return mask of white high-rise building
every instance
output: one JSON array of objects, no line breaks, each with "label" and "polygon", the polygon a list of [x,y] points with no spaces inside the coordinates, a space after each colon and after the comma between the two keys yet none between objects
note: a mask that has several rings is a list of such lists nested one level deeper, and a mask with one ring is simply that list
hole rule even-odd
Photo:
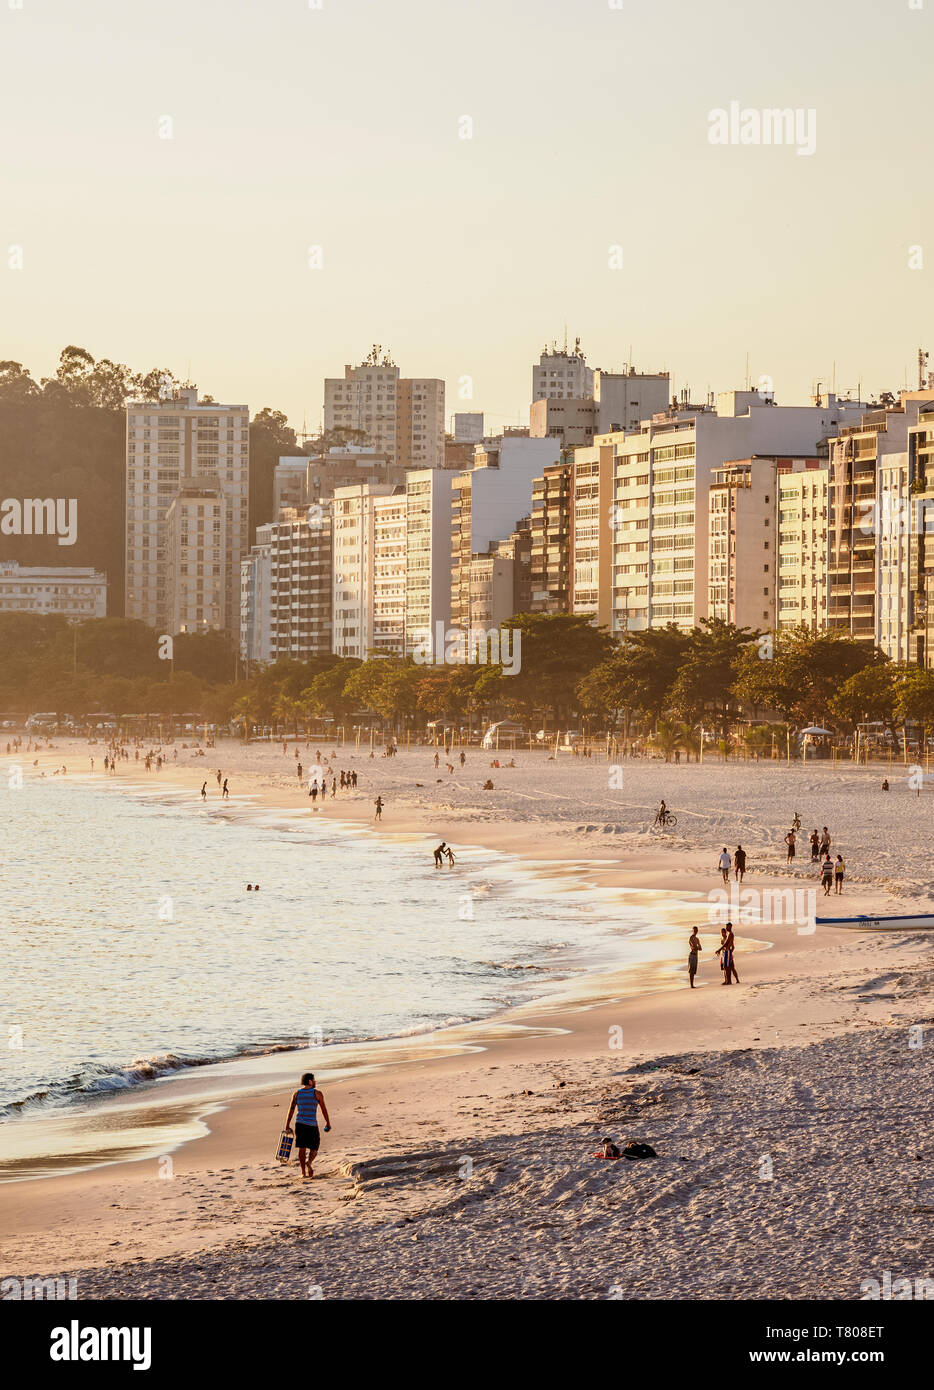
[{"label": "white high-rise building", "polygon": [[[239,609],[240,562],[248,547],[249,415],[248,406],[198,402],[197,389],[185,387],[166,400],[129,402],[126,408],[126,551],[125,616],[141,619],[162,633],[172,631],[166,564],[166,518],[171,503],[184,487],[218,487],[223,498],[225,543],[218,626],[236,632]],[[195,556],[194,564],[207,562]]]},{"label": "white high-rise building", "polygon": [[[819,442],[835,432],[839,424],[859,417],[860,405],[830,398],[823,404],[799,407],[779,407],[770,396],[754,392],[728,392],[717,395],[716,408],[686,405],[642,422],[638,433],[601,437],[613,444],[615,453],[615,492],[612,515],[613,533],[613,632],[660,626],[673,622],[688,629],[708,615],[708,493],[716,471],[728,461],[763,455],[815,455]],[[763,526],[774,526],[774,517],[763,517]],[[749,584],[765,575],[745,577]]]},{"label": "white high-rise building", "polygon": [[411,470],[406,476],[406,569],[405,592],[405,651],[408,656],[421,644],[434,640],[438,622],[442,624],[445,631],[449,628],[451,613],[451,521],[453,472],[443,469]]},{"label": "white high-rise building", "polygon": [[544,348],[537,365],[532,368],[532,401],[550,398],[564,399],[571,398],[593,398],[594,371],[587,367],[584,355],[581,351],[578,338],[573,351]]},{"label": "white high-rise building", "polygon": [[335,489],[332,511],[333,599],[332,651],[341,656],[365,659],[375,652],[402,656],[403,646],[405,563],[405,489],[386,484],[362,484]]},{"label": "white high-rise building", "polygon": [[357,366],[346,365],[343,378],[325,378],[324,427],[326,432],[346,431],[347,443],[363,445],[388,456],[391,463],[404,468],[431,468],[444,466],[445,419],[444,408],[445,387],[442,379],[402,378],[398,367],[376,347],[365,362]]},{"label": "white high-rise building", "polygon": [[167,632],[174,634],[224,630],[225,624],[226,526],[227,510],[223,491],[215,481],[198,484],[193,483],[180,487],[166,513],[164,529]]}]

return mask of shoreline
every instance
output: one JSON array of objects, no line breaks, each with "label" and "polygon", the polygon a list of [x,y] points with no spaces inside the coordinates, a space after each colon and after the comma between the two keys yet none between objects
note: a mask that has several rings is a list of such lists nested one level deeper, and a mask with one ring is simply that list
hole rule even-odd
[{"label": "shoreline", "polygon": [[[431,1052],[439,1034],[387,1041],[398,1053],[336,1079],[321,1063],[321,1050],[273,1054],[280,1076],[257,1077],[256,1059],[218,1063],[231,1083],[234,1068],[246,1072],[204,1119],[204,1131],[169,1153],[69,1174],[0,1184],[0,1222],[8,1233],[0,1249],[3,1268],[22,1273],[96,1270],[113,1297],[132,1297],[142,1267],[152,1271],[152,1297],[183,1296],[158,1291],[159,1262],[206,1257],[232,1248],[260,1252],[295,1227],[297,1204],[310,1204],[316,1226],[345,1241],[369,1238],[423,1202],[418,1154],[490,1153],[501,1131],[514,1134],[513,1145],[565,1143],[568,1124],[590,1126],[591,1144],[612,1127],[599,1121],[598,1090],[610,1077],[628,1078],[671,1054],[787,1055],[812,1044],[816,1060],[825,1044],[920,1016],[914,985],[904,998],[889,978],[919,979],[929,950],[923,934],[866,933],[824,927],[814,935],[798,935],[793,925],[738,932],[738,956],[743,985],[723,991],[708,957],[693,996],[682,976],[656,992],[632,992],[632,968],[604,972],[590,998],[580,976],[566,989],[446,1032],[457,1052]],[[689,920],[705,910],[712,877],[709,851],[637,841],[624,862],[601,836],[602,859],[593,863],[562,826],[543,832],[541,822],[477,821],[474,814],[405,805],[377,833],[431,834],[499,849],[529,842],[543,882],[573,866],[571,881],[634,894]],[[321,1181],[303,1185],[272,1160],[288,1094],[305,1066],[318,1070],[334,1124],[319,1157]],[[236,772],[236,793],[256,793],[268,810],[290,813],[274,780],[242,768]],[[893,899],[883,882],[847,892],[846,909],[878,911]],[[172,768],[151,778],[187,786],[220,755],[229,764],[236,749],[221,749],[198,766]],[[554,1093],[556,1106],[544,1106],[555,1133],[521,1117],[540,1095]],[[413,1181],[371,1178],[379,1161],[398,1161]],[[217,1297],[212,1279],[192,1274],[185,1297]],[[758,869],[755,886],[788,886],[788,874]],[[203,1082],[198,1068],[165,1084],[177,1089]],[[338,800],[334,815],[364,825],[365,810],[352,817]],[[758,951],[743,949],[744,936],[768,939]],[[683,950],[673,938],[671,960],[683,968]],[[445,1296],[430,1279],[424,1297]],[[438,1179],[448,1196],[457,1176]],[[631,1137],[653,1138],[642,1123]],[[560,866],[549,854],[560,839]],[[46,756],[61,764],[58,747]]]}]

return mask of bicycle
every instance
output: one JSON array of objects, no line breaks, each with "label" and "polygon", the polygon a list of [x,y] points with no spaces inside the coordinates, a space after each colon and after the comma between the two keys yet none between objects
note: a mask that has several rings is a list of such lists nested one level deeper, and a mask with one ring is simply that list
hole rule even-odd
[{"label": "bicycle", "polygon": [[666,811],[665,813],[659,812],[656,815],[654,825],[663,829],[668,828],[674,828],[677,824],[677,818],[673,813]]}]

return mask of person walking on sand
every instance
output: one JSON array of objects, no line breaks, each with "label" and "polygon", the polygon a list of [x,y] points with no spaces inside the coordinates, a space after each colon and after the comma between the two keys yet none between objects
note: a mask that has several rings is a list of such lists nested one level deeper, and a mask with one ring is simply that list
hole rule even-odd
[{"label": "person walking on sand", "polygon": [[226,777],[223,781],[222,794],[222,799],[228,799],[229,797],[228,779]]},{"label": "person walking on sand", "polygon": [[787,858],[786,862],[789,864],[793,863],[795,856],[795,845],[796,843],[794,830],[790,830],[785,837],[785,843],[787,847]]},{"label": "person walking on sand", "polygon": [[460,755],[460,763],[461,767],[464,767],[466,760],[465,754],[463,750],[461,750]]},{"label": "person walking on sand", "polygon": [[206,799],[206,788],[207,784],[205,780],[202,785],[201,792],[201,798],[204,802]]},{"label": "person walking on sand", "polygon": [[829,896],[832,889],[834,872],[833,863],[828,852],[825,856],[820,865],[820,879],[824,892],[824,896]]},{"label": "person walking on sand", "polygon": [[819,862],[820,856],[820,838],[819,833],[815,827],[812,833],[810,839],[811,860],[812,864]]},{"label": "person walking on sand", "polygon": [[739,883],[743,883],[746,865],[746,852],[739,843],[733,855],[734,877]]},{"label": "person walking on sand", "polygon": [[381,820],[382,812],[384,803],[380,795],[378,796],[375,802],[375,817],[377,820]]},{"label": "person walking on sand", "polygon": [[689,983],[691,989],[695,989],[695,977],[698,965],[698,953],[703,949],[698,934],[696,926],[692,931],[689,941],[689,954],[688,961]]},{"label": "person walking on sand", "polygon": [[834,887],[835,895],[842,895],[845,870],[845,864],[842,855],[838,854],[834,863]]},{"label": "person walking on sand", "polygon": [[317,1112],[319,1105],[325,1121],[325,1132],[329,1132],[331,1128],[328,1111],[321,1091],[316,1089],[314,1073],[309,1072],[302,1076],[300,1088],[293,1093],[285,1129],[286,1133],[292,1133],[292,1118],[296,1111],[295,1138],[297,1144],[302,1178],[309,1179],[313,1177],[313,1165],[320,1147],[320,1131],[318,1123]]},{"label": "person walking on sand", "polygon": [[728,884],[731,865],[731,858],[727,850],[724,846],[719,857],[718,864],[719,868],[724,884]]}]

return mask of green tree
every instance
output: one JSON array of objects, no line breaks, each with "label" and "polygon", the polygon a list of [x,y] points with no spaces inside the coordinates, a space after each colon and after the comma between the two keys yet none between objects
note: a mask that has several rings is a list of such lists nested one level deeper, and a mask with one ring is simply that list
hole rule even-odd
[{"label": "green tree", "polygon": [[789,724],[826,723],[832,716],[831,701],[848,678],[882,656],[845,634],[830,630],[815,631],[802,626],[786,633],[774,634],[767,640],[749,644],[739,657],[734,692],[745,704],[779,713]]}]

